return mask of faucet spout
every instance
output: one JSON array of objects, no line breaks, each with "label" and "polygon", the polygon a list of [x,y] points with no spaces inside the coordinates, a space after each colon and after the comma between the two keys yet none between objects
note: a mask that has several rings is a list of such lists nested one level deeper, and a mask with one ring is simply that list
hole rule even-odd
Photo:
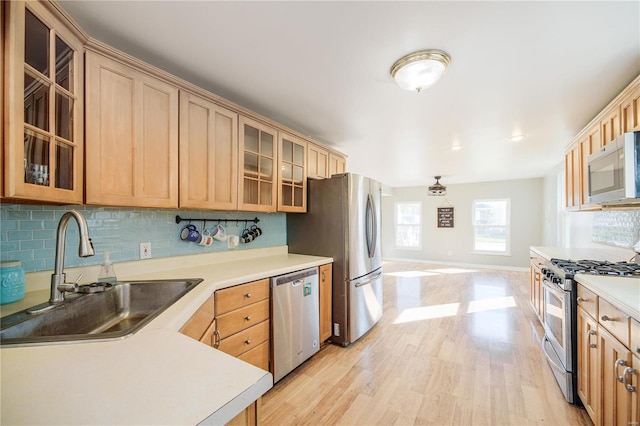
[{"label": "faucet spout", "polygon": [[64,301],[64,294],[66,278],[64,271],[64,261],[66,237],[66,232],[69,221],[73,218],[77,222],[79,230],[79,257],[92,257],[95,253],[89,234],[88,227],[85,219],[78,211],[72,210],[63,214],[58,224],[56,240],[55,267],[54,273],[51,278],[51,287],[49,304],[57,304]]}]

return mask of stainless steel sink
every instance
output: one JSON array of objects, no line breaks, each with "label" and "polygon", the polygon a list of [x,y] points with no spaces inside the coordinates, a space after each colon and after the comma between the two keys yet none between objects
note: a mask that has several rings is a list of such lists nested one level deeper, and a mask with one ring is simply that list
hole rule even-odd
[{"label": "stainless steel sink", "polygon": [[168,280],[119,282],[107,291],[88,294],[74,294],[65,301],[49,310],[36,314],[30,314],[25,310],[0,319],[0,346],[16,345],[62,343],[70,341],[120,338],[133,334],[200,283],[202,279],[189,279],[187,280]]}]

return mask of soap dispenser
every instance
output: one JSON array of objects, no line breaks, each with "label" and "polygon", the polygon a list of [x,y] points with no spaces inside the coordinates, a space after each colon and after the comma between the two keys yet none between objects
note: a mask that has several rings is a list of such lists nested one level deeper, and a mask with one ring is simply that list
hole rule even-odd
[{"label": "soap dispenser", "polygon": [[97,281],[99,283],[107,283],[112,285],[116,284],[117,280],[113,264],[110,259],[110,253],[105,251],[105,258],[101,266]]}]

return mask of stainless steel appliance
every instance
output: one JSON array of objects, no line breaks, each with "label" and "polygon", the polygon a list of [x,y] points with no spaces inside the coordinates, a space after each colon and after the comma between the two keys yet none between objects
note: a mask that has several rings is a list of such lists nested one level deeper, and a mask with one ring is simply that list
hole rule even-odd
[{"label": "stainless steel appliance", "polygon": [[332,282],[332,318],[333,326],[331,342],[345,346],[354,342],[372,328],[382,316],[383,310],[381,253],[380,248],[380,213],[381,183],[360,175],[347,173],[335,175],[328,179],[308,181],[308,193],[307,214],[287,214],[287,238],[290,252],[333,257]]},{"label": "stainless steel appliance", "polygon": [[543,276],[544,320],[544,326],[545,334],[542,340],[541,345],[559,385],[567,401],[573,404],[578,404],[577,387],[577,284],[574,278],[575,273],[627,277],[640,277],[640,265],[627,262],[611,263],[613,262],[585,260],[577,261],[558,259],[550,259],[541,271]]},{"label": "stainless steel appliance", "polygon": [[640,132],[636,131],[623,134],[593,154],[588,157],[589,202],[616,204],[614,203],[640,202],[640,200],[633,200],[640,197]]},{"label": "stainless steel appliance", "polygon": [[314,354],[319,350],[319,305],[318,268],[310,268],[303,270],[271,278],[272,306],[273,352],[274,368],[274,384]]}]

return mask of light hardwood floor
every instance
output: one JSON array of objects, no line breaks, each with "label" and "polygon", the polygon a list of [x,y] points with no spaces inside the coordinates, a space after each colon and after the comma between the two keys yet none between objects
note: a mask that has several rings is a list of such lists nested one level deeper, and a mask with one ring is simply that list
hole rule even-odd
[{"label": "light hardwood floor", "polygon": [[529,275],[524,272],[488,270],[410,263],[386,262],[384,266],[384,315],[380,322],[363,338],[346,348],[329,345],[274,386],[263,398],[262,423],[266,425],[310,424],[389,425],[395,424],[470,425],[494,424],[507,425],[592,425],[585,410],[567,404],[540,349],[542,330],[528,301]]}]

